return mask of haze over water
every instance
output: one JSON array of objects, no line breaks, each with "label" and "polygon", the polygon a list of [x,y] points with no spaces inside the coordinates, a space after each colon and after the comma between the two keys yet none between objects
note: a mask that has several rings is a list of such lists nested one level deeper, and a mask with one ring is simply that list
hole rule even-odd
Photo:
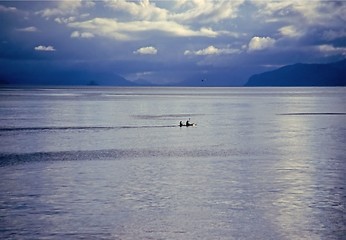
[{"label": "haze over water", "polygon": [[[97,87],[93,88],[48,88],[0,89],[0,239],[342,239],[346,234],[345,144],[346,140],[346,88],[106,88]],[[179,127],[178,122],[189,120],[198,124],[194,127]]]}]

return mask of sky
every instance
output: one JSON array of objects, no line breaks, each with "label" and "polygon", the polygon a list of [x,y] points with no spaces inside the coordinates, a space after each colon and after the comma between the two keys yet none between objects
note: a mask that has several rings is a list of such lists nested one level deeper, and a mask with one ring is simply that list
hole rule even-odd
[{"label": "sky", "polygon": [[19,80],[25,83],[31,83],[40,79],[41,83],[49,83],[54,77],[71,80],[90,76],[97,79],[121,76],[130,81],[147,81],[158,84],[173,84],[186,81],[203,81],[217,85],[240,85],[245,83],[251,75],[275,69],[282,66],[297,63],[326,63],[346,59],[346,1],[314,0],[234,0],[164,0],[159,1],[149,0],[128,1],[124,0],[110,0],[88,1],[84,0],[40,1],[21,1],[0,1],[0,80],[11,81]]}]

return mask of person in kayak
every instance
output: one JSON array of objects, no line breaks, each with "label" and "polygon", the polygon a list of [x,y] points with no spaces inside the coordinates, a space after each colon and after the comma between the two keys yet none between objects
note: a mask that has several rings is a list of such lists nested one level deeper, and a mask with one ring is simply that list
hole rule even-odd
[{"label": "person in kayak", "polygon": [[180,121],[179,126],[182,127],[183,125],[182,121]]}]

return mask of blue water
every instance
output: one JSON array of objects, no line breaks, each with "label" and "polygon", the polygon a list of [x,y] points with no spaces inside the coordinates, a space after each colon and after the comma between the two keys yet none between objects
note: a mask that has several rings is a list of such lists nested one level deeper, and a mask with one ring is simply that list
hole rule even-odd
[{"label": "blue water", "polygon": [[[0,88],[0,239],[343,239],[346,234],[346,148],[346,88],[115,88]],[[189,120],[198,124],[194,127],[178,127],[179,122]]]}]

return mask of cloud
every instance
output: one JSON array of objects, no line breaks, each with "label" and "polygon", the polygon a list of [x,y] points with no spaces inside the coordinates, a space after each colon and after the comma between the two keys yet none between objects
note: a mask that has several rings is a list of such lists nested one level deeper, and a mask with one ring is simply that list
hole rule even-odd
[{"label": "cloud", "polygon": [[90,0],[85,0],[83,3],[85,7],[90,8],[96,7],[94,6],[96,5],[94,1]]},{"label": "cloud", "polygon": [[248,45],[248,50],[251,51],[256,51],[261,50],[272,47],[275,45],[276,40],[272,38],[268,37],[258,37],[256,36],[251,39]]},{"label": "cloud", "polygon": [[24,28],[20,28],[16,29],[17,31],[24,32],[38,32],[39,31],[36,27],[32,26]]},{"label": "cloud", "polygon": [[346,47],[335,47],[332,45],[326,44],[321,45],[317,46],[318,51],[322,52],[325,56],[339,55],[346,56]]},{"label": "cloud", "polygon": [[342,1],[338,1],[316,0],[312,1],[290,0],[284,0],[278,1],[270,0],[266,1],[260,0],[252,0],[251,3],[256,6],[259,10],[256,15],[256,19],[261,18],[268,22],[288,22],[297,26],[302,27],[306,27],[335,24],[339,24],[346,21],[346,4]]},{"label": "cloud", "polygon": [[79,38],[80,37],[80,33],[77,31],[75,31],[71,33],[70,37],[73,38]]},{"label": "cloud", "polygon": [[167,20],[168,10],[161,8],[157,7],[154,3],[152,3],[148,0],[139,0],[138,2],[121,0],[114,1],[112,0],[106,0],[106,5],[112,9],[118,11],[124,12],[128,14],[133,18],[139,20],[153,20],[158,21]]},{"label": "cloud", "polygon": [[[119,0],[115,1],[111,0],[106,0],[106,5],[115,11],[129,15],[133,19],[139,20],[162,21],[173,21],[183,23],[191,22],[208,23],[216,23],[226,19],[231,19],[236,17],[240,6],[246,1],[244,0],[239,0],[235,1],[223,0],[214,1],[206,0],[192,1],[180,0],[173,3],[174,7],[169,8],[169,9],[157,6],[156,4],[147,0],[131,1]],[[166,4],[166,7],[173,4]]]},{"label": "cloud", "polygon": [[151,36],[147,34],[145,35],[142,33],[151,32],[156,32],[162,35],[170,36],[183,37],[195,37],[199,36],[208,37],[215,37],[220,34],[216,32],[209,28],[202,28],[198,30],[193,30],[186,26],[170,21],[140,21],[120,22],[114,19],[106,18],[95,18],[90,20],[82,22],[73,22],[67,24],[69,27],[89,32],[95,35],[116,39],[116,40],[127,41],[141,39]]},{"label": "cloud", "polygon": [[61,1],[56,2],[57,6],[53,8],[46,8],[40,11],[37,11],[36,14],[40,15],[45,18],[49,19],[50,17],[59,16],[71,15],[76,14],[77,10],[84,5],[81,4],[84,3],[80,0],[61,0]]},{"label": "cloud", "polygon": [[54,19],[54,21],[61,24],[63,23],[67,24],[65,23],[74,22],[76,19],[76,17],[72,16],[70,17],[65,17],[67,18],[63,17],[58,17]]},{"label": "cloud", "polygon": [[[132,1],[120,0],[115,1],[111,0],[106,0],[106,5],[117,12],[126,14],[134,20],[163,21],[172,21],[182,23],[195,23],[204,24],[217,23],[223,20],[236,18],[240,7],[246,0],[239,0],[235,1],[223,0],[214,1],[206,0],[193,1],[181,0],[167,4],[161,4],[160,0],[154,3],[147,0]],[[157,2],[162,7],[157,6]]]},{"label": "cloud", "polygon": [[140,48],[133,52],[134,54],[145,55],[156,55],[158,51],[155,47],[151,46],[147,46],[149,47],[144,47]]},{"label": "cloud", "polygon": [[72,37],[70,38],[93,38],[94,36],[94,34],[88,32],[84,32],[80,33],[79,31],[76,31],[72,32],[70,36]]},{"label": "cloud", "polygon": [[206,23],[217,23],[223,20],[236,18],[238,15],[239,7],[246,1],[242,0],[233,1],[227,0],[221,0],[217,1],[203,0],[195,1],[185,0],[181,0],[176,3],[175,7],[177,12],[170,14],[169,17],[179,22],[197,22],[205,24]]},{"label": "cloud", "polygon": [[210,55],[219,54],[219,51],[221,51],[217,48],[211,45],[212,46],[208,46],[207,48],[199,50],[194,52],[194,54],[199,55]]},{"label": "cloud", "polygon": [[207,23],[215,23],[222,20],[236,17],[240,5],[243,4],[244,0],[233,1],[223,0],[212,2],[208,0],[194,1],[181,1],[179,8],[172,8],[173,3],[152,2],[148,0],[131,1],[121,0],[106,0],[99,3],[115,11],[120,20],[114,18],[100,17],[96,17],[87,21],[77,21],[83,14],[77,13],[84,7],[94,7],[96,3],[90,4],[82,0],[75,1],[67,0],[63,0],[51,8],[46,8],[35,13],[47,19],[54,17],[55,22],[62,23],[79,31],[85,31],[99,36],[111,38],[123,41],[135,40],[143,38],[143,32],[158,32],[160,35],[182,37],[215,37],[223,35],[237,37],[239,34],[225,30],[216,31],[209,25],[203,25]]},{"label": "cloud", "polygon": [[279,31],[283,36],[293,38],[300,37],[304,34],[300,31],[298,31],[296,27],[292,25],[288,25],[290,26],[286,26],[279,29]]},{"label": "cloud", "polygon": [[184,53],[184,55],[197,55],[201,56],[208,55],[214,55],[229,54],[233,54],[240,53],[241,51],[237,49],[225,48],[217,48],[211,45],[207,47],[207,48],[195,51],[186,50]]},{"label": "cloud", "polygon": [[322,37],[323,39],[328,41],[337,39],[342,38],[346,38],[346,29],[337,30],[333,30],[327,29],[329,30],[324,31],[322,35]]},{"label": "cloud", "polygon": [[277,22],[281,20],[291,20],[295,21],[296,19],[303,20],[301,19],[311,20],[316,18],[318,14],[317,13],[317,6],[319,5],[319,1],[310,1],[309,4],[301,4],[301,0],[286,0],[276,1],[270,0],[266,1],[260,0],[252,0],[251,3],[255,5],[260,11],[258,12],[260,17],[265,17],[267,22]]},{"label": "cloud", "polygon": [[36,51],[56,51],[56,49],[52,46],[46,46],[40,45],[34,48]]},{"label": "cloud", "polygon": [[95,36],[91,33],[87,32],[82,32],[80,35],[81,38],[92,38]]},{"label": "cloud", "polygon": [[16,12],[17,10],[17,8],[13,7],[8,7],[1,5],[0,6],[0,12]]}]

